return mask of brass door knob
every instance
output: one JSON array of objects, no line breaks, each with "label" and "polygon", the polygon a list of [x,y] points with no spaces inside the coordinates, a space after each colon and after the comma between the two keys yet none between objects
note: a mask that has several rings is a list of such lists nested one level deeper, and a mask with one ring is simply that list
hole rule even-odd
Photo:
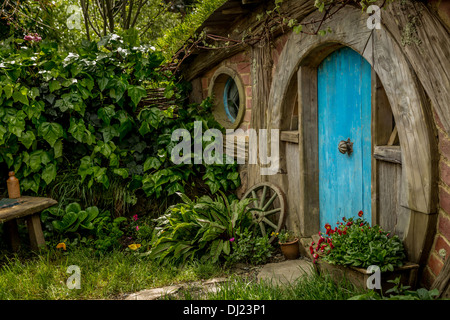
[{"label": "brass door knob", "polygon": [[343,154],[347,153],[350,156],[353,151],[353,142],[350,141],[350,139],[349,137],[347,141],[343,140],[340,141],[338,145],[338,150]]}]

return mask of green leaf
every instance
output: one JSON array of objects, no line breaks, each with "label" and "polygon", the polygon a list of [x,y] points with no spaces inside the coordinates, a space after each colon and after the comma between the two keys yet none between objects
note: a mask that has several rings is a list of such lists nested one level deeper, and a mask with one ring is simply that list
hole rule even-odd
[{"label": "green leaf", "polygon": [[25,87],[21,87],[21,88],[19,91],[15,90],[12,96],[14,100],[14,102],[18,102],[18,101],[25,105],[29,106],[29,102],[27,97],[28,89]]},{"label": "green leaf", "polygon": [[57,123],[53,123],[45,122],[39,126],[38,131],[38,135],[42,137],[49,143],[51,147],[55,147],[54,146],[56,142],[59,138],[63,137],[63,129],[61,125]]},{"label": "green leaf", "polygon": [[19,139],[19,140],[28,150],[30,147],[36,139],[36,138],[33,132],[32,131],[28,131],[26,132],[21,134],[21,136]]},{"label": "green leaf", "polygon": [[72,212],[77,213],[81,211],[82,209],[80,204],[76,202],[73,202],[69,204],[65,207],[65,212],[67,213]]},{"label": "green leaf", "polygon": [[14,90],[13,91],[13,86],[9,84],[7,84],[7,85],[3,87],[3,91],[5,92],[5,95],[7,99],[11,98],[12,95]]},{"label": "green leaf", "polygon": [[97,82],[99,86],[100,91],[104,91],[104,90],[108,84],[109,80],[108,78],[101,78],[97,80]]},{"label": "green leaf", "polygon": [[137,106],[141,99],[147,96],[147,92],[146,91],[143,87],[139,86],[129,86],[128,89],[128,95],[131,99],[134,104],[135,108]]},{"label": "green leaf", "polygon": [[154,169],[158,170],[161,165],[161,163],[158,158],[154,157],[148,157],[144,163],[144,169],[143,167],[144,172],[150,169]]},{"label": "green leaf", "polygon": [[42,178],[46,183],[48,185],[54,180],[57,174],[57,169],[55,164],[53,163],[51,163],[47,165],[42,172]]},{"label": "green leaf", "polygon": [[52,92],[61,88],[61,83],[57,80],[53,80],[49,82],[49,88],[50,92]]},{"label": "green leaf", "polygon": [[115,137],[119,137],[120,134],[114,126],[106,126],[99,130],[103,135],[104,142],[106,143],[110,141]]},{"label": "green leaf", "polygon": [[129,174],[127,169],[123,168],[116,168],[118,169],[114,169],[113,172],[118,175],[125,179],[126,178],[127,178]]},{"label": "green leaf", "polygon": [[97,112],[98,117],[104,121],[107,125],[110,125],[111,120],[115,114],[114,107],[114,105],[110,105],[102,108],[99,108]]},{"label": "green leaf", "polygon": [[55,144],[54,145],[54,158],[58,158],[62,156],[62,152],[63,148],[62,140],[57,140]]}]

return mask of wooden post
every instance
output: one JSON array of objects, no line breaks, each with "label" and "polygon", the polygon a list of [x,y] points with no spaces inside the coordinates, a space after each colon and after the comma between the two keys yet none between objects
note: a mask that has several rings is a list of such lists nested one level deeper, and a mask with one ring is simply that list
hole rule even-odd
[{"label": "wooden post", "polygon": [[4,225],[5,235],[12,251],[16,252],[19,250],[20,246],[20,240],[18,230],[17,221],[16,219],[5,222]]},{"label": "wooden post", "polygon": [[30,242],[32,250],[37,251],[41,248],[46,246],[45,245],[45,241],[41,226],[40,215],[39,213],[35,213],[25,219],[27,219],[27,224],[30,240]]}]

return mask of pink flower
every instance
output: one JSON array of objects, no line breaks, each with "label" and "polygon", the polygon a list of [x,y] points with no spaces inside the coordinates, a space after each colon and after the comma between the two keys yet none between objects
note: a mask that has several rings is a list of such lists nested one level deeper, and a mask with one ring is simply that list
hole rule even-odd
[{"label": "pink flower", "polygon": [[136,231],[140,230],[139,229],[139,226],[136,226]]},{"label": "pink flower", "polygon": [[133,217],[133,220],[136,221],[138,220],[138,216],[136,213]]},{"label": "pink flower", "polygon": [[33,39],[33,36],[29,35],[26,35],[24,38],[24,40],[29,41],[33,41],[34,37]]},{"label": "pink flower", "polygon": [[235,238],[233,237],[229,239],[230,242],[234,242],[235,240]]}]

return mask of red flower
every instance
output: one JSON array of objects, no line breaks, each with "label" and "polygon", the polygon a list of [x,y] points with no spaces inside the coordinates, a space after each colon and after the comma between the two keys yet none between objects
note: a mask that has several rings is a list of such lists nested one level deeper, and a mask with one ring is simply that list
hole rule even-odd
[{"label": "red flower", "polygon": [[314,252],[313,246],[311,244],[310,249],[310,253],[313,254]]},{"label": "red flower", "polygon": [[325,229],[329,230],[330,228],[331,230],[331,226],[328,222],[326,225],[325,223]]},{"label": "red flower", "polygon": [[358,214],[359,217],[362,217],[363,215],[363,211],[359,211]]}]

